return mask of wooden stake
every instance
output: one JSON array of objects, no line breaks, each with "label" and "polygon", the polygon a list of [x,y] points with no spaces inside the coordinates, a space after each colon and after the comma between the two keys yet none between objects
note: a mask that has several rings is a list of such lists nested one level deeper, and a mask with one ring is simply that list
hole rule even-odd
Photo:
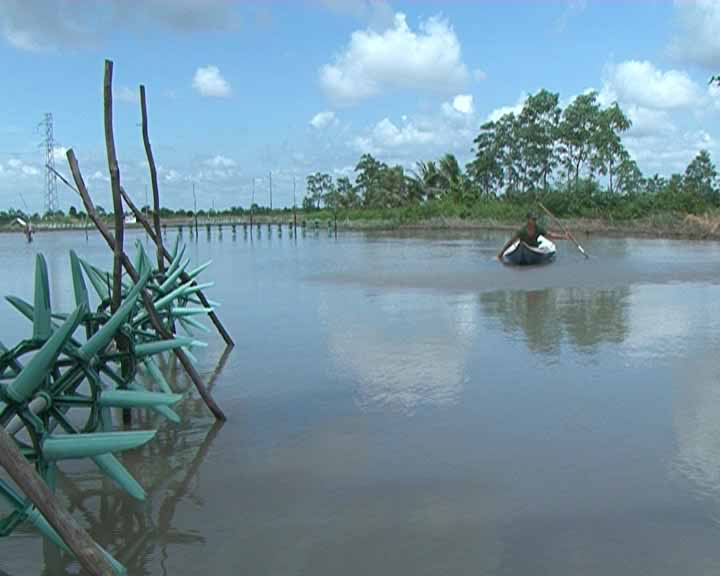
[{"label": "wooden stake", "polygon": [[112,83],[113,61],[105,60],[104,89],[104,121],[105,137],[108,165],[110,174],[114,214],[115,232],[115,242],[113,268],[113,279],[111,309],[114,313],[120,305],[122,285],[121,281],[122,273],[121,256],[123,252],[124,236],[124,217],[120,189],[120,176],[114,141],[112,117]]},{"label": "wooden stake", "polygon": [[140,98],[142,122],[142,128],[143,140],[150,171],[153,196],[153,219],[154,229],[156,237],[158,268],[162,274],[165,268],[164,263],[160,216],[160,207],[159,190],[157,178],[157,172],[149,139],[145,89],[144,85],[140,85]]},{"label": "wooden stake", "polygon": [[[113,63],[109,60],[105,60],[104,87],[104,121],[105,137],[108,165],[110,174],[114,214],[115,240],[113,267],[113,282],[111,300],[111,309],[113,313],[119,308],[122,296],[122,257],[124,245],[124,215],[122,201],[120,194],[120,175],[114,142],[112,108],[112,83]],[[123,335],[119,333],[115,340],[119,351],[124,352],[129,348],[128,339]],[[122,414],[123,422],[127,425],[131,424],[132,419],[130,409],[123,409]],[[125,359],[121,363],[121,370],[124,377],[129,375],[130,367]]]},{"label": "wooden stake", "polygon": [[73,517],[59,505],[47,486],[31,464],[24,458],[14,441],[2,426],[0,426],[0,464],[14,481],[30,499],[71,550],[84,569],[94,576],[114,576],[115,572],[108,560],[85,530],[77,524]]},{"label": "wooden stake", "polygon": [[[161,242],[159,243],[156,235],[147,219],[143,216],[141,211],[137,208],[123,188],[121,187],[121,194],[123,199],[138,220],[143,226],[152,240],[156,243],[161,254],[169,261],[171,261],[171,255],[164,247]],[[234,347],[235,343],[227,331],[214,311],[210,311],[208,315],[226,343],[227,347]],[[203,306],[209,308],[211,307],[202,291],[198,291],[197,295]],[[187,274],[183,272],[180,277],[183,282],[187,282],[189,278]],[[193,280],[193,285],[198,284]]]},{"label": "wooden stake", "polygon": [[[114,251],[116,247],[115,241],[107,227],[98,217],[93,203],[88,193],[73,150],[69,149],[67,153],[67,157],[77,190],[81,197],[87,213],[110,248]],[[205,387],[200,376],[182,349],[177,348],[172,350],[185,369],[209,409],[218,420],[225,420],[226,418],[224,414]],[[154,329],[164,339],[172,339],[173,335],[163,325],[158,315],[151,297],[145,288],[141,294],[146,309]],[[133,282],[137,282],[139,276],[132,263],[125,253],[121,251],[121,258],[122,264]]]}]

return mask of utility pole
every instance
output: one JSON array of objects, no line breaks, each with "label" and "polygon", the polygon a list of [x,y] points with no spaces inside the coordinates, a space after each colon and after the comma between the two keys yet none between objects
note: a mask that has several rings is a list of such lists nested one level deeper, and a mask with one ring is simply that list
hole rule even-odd
[{"label": "utility pole", "polygon": [[195,232],[195,236],[197,240],[198,231],[197,214],[197,201],[195,191],[195,184],[193,181],[193,187],[194,209],[194,216]]},{"label": "utility pole", "polygon": [[253,218],[255,202],[255,177],[253,177],[252,180],[252,195],[250,213],[250,223],[251,229],[250,231],[252,235]]},{"label": "utility pole", "polygon": [[270,209],[272,212],[272,174],[270,170],[269,175],[269,187],[270,205]]},{"label": "utility pole", "polygon": [[293,176],[293,223],[295,231],[296,231],[297,226],[296,211],[296,178],[297,177]]},{"label": "utility pole", "polygon": [[45,153],[45,206],[46,212],[55,213],[59,207],[57,189],[57,179],[55,171],[54,158],[54,142],[53,119],[52,113],[46,113],[43,121],[40,125],[44,128],[44,138],[42,143]]}]

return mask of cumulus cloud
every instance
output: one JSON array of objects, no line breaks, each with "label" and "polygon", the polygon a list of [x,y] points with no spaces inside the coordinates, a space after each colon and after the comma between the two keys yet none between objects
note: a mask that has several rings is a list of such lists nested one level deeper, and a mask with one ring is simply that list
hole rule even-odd
[{"label": "cumulus cloud", "polygon": [[669,113],[665,110],[657,110],[635,105],[631,105],[624,110],[630,120],[632,125],[627,134],[629,137],[642,138],[653,137],[659,135],[668,135],[676,131],[676,127],[673,122]]},{"label": "cumulus cloud", "polygon": [[399,127],[386,117],[377,123],[368,134],[355,138],[354,145],[355,149],[362,153],[379,154],[391,149],[429,143],[434,139],[435,135],[433,131],[426,128],[421,128],[407,120]]},{"label": "cumulus cloud", "polygon": [[718,152],[718,144],[714,137],[703,129],[694,131],[688,131],[673,134],[672,139],[662,134],[640,138],[629,136],[623,139],[629,152],[646,174],[659,173],[665,175],[675,172],[683,172],[690,161],[703,149],[709,151],[714,157]]},{"label": "cumulus cloud", "polygon": [[442,104],[442,109],[445,114],[451,117],[458,115],[466,115],[473,114],[474,110],[473,100],[473,96],[469,94],[460,94],[454,97],[453,102],[446,102]]},{"label": "cumulus cloud", "polygon": [[337,119],[333,111],[323,111],[313,116],[309,123],[316,129],[321,129],[326,127],[334,123],[337,123]]},{"label": "cumulus cloud", "polygon": [[675,0],[674,4],[676,19],[679,30],[671,42],[670,51],[673,56],[682,62],[703,66],[716,73],[720,67],[720,2],[716,0]]},{"label": "cumulus cloud", "polygon": [[236,23],[232,3],[224,0],[91,0],[80,2],[73,0],[3,0],[0,4],[0,35],[9,43],[18,49],[38,51],[70,46],[89,46],[99,43],[106,31],[121,26],[128,28],[156,24],[173,30],[183,32],[229,28]]},{"label": "cumulus cloud", "polygon": [[523,108],[525,102],[528,96],[526,93],[522,93],[514,105],[504,106],[496,108],[487,115],[486,122],[497,122],[502,117],[507,114],[512,113],[516,115],[520,114]]},{"label": "cumulus cloud", "polygon": [[228,97],[231,93],[231,88],[229,84],[222,75],[218,67],[213,65],[197,68],[194,75],[192,84],[194,89],[203,96],[214,97]]},{"label": "cumulus cloud", "polygon": [[698,105],[702,102],[704,96],[701,89],[689,76],[686,72],[677,70],[661,71],[648,61],[629,60],[616,65],[612,64],[606,67],[602,95],[603,100],[615,101],[658,109],[669,109],[686,108]]},{"label": "cumulus cloud", "polygon": [[217,155],[204,162],[209,166],[219,168],[227,168],[236,166],[236,162],[229,158],[222,155]]},{"label": "cumulus cloud", "polygon": [[320,71],[321,84],[330,98],[341,104],[350,104],[382,93],[387,90],[408,89],[424,89],[436,92],[456,90],[466,82],[469,74],[462,60],[460,44],[452,28],[447,21],[439,17],[433,17],[420,23],[418,32],[411,30],[403,13],[396,13],[392,27],[381,33],[371,29],[359,30],[352,34],[349,44],[336,58],[334,63],[324,65]]},{"label": "cumulus cloud", "polygon": [[42,174],[39,168],[32,164],[27,163],[20,159],[16,158],[11,158],[5,162],[4,166],[0,166],[2,170],[0,173],[3,177],[11,180],[14,179],[34,177]]}]

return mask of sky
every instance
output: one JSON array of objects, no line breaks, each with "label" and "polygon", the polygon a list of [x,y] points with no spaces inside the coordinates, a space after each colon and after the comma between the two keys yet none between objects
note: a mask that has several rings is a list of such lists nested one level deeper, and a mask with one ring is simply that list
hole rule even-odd
[{"label": "sky", "polygon": [[[0,94],[0,207],[43,212],[46,188],[42,122],[46,113],[53,113],[56,167],[69,175],[65,152],[72,147],[96,204],[112,207],[104,139],[102,87],[105,58],[113,60],[114,130],[123,186],[140,205],[149,193],[149,175],[141,136],[138,85],[146,85],[150,136],[159,173],[162,205],[192,208],[194,184],[200,209],[249,206],[253,197],[258,204],[268,205],[271,173],[274,207],[293,205],[293,179],[300,204],[306,176],[316,171],[351,177],[361,155],[366,152],[385,162],[412,168],[415,162],[454,153],[463,165],[472,158],[473,141],[482,123],[520,107],[525,96],[544,88],[560,94],[562,105],[589,89],[597,90],[604,105],[617,101],[634,123],[623,142],[646,175],[680,172],[701,148],[720,161],[720,89],[708,85],[709,76],[720,73],[720,0],[405,0],[1,0],[0,5],[0,69],[5,77]],[[58,184],[60,209],[81,205],[73,192]]]}]

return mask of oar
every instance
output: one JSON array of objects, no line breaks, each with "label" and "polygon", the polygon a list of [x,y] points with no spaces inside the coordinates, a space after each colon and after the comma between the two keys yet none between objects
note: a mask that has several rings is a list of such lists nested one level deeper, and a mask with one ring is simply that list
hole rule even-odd
[{"label": "oar", "polygon": [[562,224],[542,203],[538,202],[538,204],[546,214],[547,213],[555,222],[575,244],[579,250],[585,257],[585,258],[589,258],[589,256],[583,248],[570,232],[565,228]]}]

